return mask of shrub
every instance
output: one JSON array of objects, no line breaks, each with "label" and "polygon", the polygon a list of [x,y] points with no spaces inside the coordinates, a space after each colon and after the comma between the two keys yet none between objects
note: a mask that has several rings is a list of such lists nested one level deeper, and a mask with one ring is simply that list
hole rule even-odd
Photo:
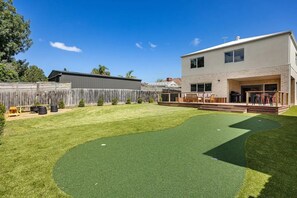
[{"label": "shrub", "polygon": [[0,114],[5,114],[6,110],[5,105],[4,106],[1,102],[0,105]]},{"label": "shrub", "polygon": [[6,109],[4,105],[0,103],[0,136],[3,132],[3,131],[5,123],[5,116],[4,115],[6,111]]},{"label": "shrub", "polygon": [[117,105],[118,103],[118,98],[114,98],[113,100],[112,98],[112,105]]},{"label": "shrub", "polygon": [[78,108],[79,107],[85,107],[85,104],[84,99],[81,99],[79,102]]},{"label": "shrub", "polygon": [[131,104],[131,98],[128,98],[126,102],[126,104]]},{"label": "shrub", "polygon": [[104,102],[103,98],[99,98],[97,102],[97,106],[103,106]]},{"label": "shrub", "polygon": [[0,136],[3,132],[5,123],[5,119],[4,114],[1,113],[0,116]]},{"label": "shrub", "polygon": [[59,109],[64,109],[65,107],[64,101],[62,100],[60,100],[58,104]]},{"label": "shrub", "polygon": [[149,99],[149,103],[154,103],[154,100],[151,96]]},{"label": "shrub", "polygon": [[138,98],[137,102],[139,103],[137,104],[141,104],[143,102],[142,98]]}]

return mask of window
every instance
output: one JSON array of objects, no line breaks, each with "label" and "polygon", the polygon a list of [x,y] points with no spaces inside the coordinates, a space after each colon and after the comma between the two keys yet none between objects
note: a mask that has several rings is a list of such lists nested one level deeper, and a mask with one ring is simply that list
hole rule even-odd
[{"label": "window", "polygon": [[205,91],[211,91],[212,89],[212,84],[210,83],[205,83]]},{"label": "window", "polygon": [[244,49],[237,49],[239,50],[235,50],[234,53],[234,62],[237,62],[244,61]]},{"label": "window", "polygon": [[244,61],[244,49],[242,49],[244,48],[228,52],[225,52],[225,63],[237,62]]},{"label": "window", "polygon": [[225,52],[225,63],[228,63],[233,62],[233,51],[229,52]]},{"label": "window", "polygon": [[198,65],[198,69],[200,67],[204,67],[204,57],[201,57],[197,59]]},{"label": "window", "polygon": [[265,91],[277,91],[277,84],[265,84]]},{"label": "window", "polygon": [[191,84],[191,92],[197,92],[197,84]]},{"label": "window", "polygon": [[212,91],[212,83],[200,83],[196,84],[191,84],[191,92],[201,92]]},{"label": "window", "polygon": [[198,58],[192,59],[190,60],[191,64],[190,63],[191,66],[191,70],[193,68],[197,68],[204,67],[204,57],[200,57]]},{"label": "window", "polygon": [[297,66],[297,52],[295,55],[295,63]]},{"label": "window", "polygon": [[197,59],[191,59],[191,68],[196,68],[197,66]]},{"label": "window", "polygon": [[204,92],[204,83],[202,84],[198,84],[198,92]]}]

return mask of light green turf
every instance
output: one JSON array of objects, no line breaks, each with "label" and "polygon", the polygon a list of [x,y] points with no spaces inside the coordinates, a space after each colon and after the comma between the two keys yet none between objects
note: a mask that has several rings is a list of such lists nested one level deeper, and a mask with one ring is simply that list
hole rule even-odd
[{"label": "light green turf", "polygon": [[247,137],[256,132],[281,127],[278,123],[264,118],[225,114],[213,114],[193,117],[178,127],[160,131],[106,138],[103,138],[80,145],[67,152],[56,164],[53,175],[59,187],[67,193],[76,197],[234,197],[239,191],[244,179],[246,170],[245,151],[245,144]]}]

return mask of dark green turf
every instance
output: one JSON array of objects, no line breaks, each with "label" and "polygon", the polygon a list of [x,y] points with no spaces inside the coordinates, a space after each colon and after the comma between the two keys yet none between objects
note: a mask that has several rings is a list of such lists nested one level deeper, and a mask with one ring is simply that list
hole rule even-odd
[{"label": "dark green turf", "polygon": [[53,176],[59,187],[68,194],[77,197],[234,197],[240,188],[245,174],[245,161],[244,144],[247,137],[254,132],[276,128],[280,126],[277,122],[256,117],[248,117],[237,115],[213,114],[193,117],[178,127],[162,131],[144,133],[99,139],[76,147],[65,154],[57,163],[54,169]]}]

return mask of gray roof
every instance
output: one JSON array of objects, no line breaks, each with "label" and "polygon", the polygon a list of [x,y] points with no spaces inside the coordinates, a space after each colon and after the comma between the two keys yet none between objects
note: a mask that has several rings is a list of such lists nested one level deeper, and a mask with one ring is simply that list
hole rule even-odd
[{"label": "gray roof", "polygon": [[68,75],[81,76],[93,77],[100,78],[118,79],[124,80],[137,81],[142,81],[141,79],[127,78],[121,77],[109,76],[94,74],[83,73],[75,72],[66,71],[52,70],[53,71],[49,74],[48,79],[51,79],[64,74]]}]

